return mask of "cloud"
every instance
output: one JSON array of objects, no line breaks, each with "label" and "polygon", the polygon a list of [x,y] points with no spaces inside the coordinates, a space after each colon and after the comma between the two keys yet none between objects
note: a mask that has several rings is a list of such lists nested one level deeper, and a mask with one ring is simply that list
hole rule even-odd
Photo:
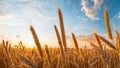
[{"label": "cloud", "polygon": [[118,14],[118,18],[120,19],[120,11]]},{"label": "cloud", "polygon": [[26,2],[31,1],[33,0],[16,0],[19,2]]},{"label": "cloud", "polygon": [[94,20],[99,20],[99,18],[97,17],[95,17],[97,13],[97,10],[101,8],[100,7],[103,2],[103,0],[90,0],[94,2],[94,5],[91,7],[89,7],[89,3],[88,0],[82,0],[81,3],[82,6],[81,11],[84,11],[85,15],[91,19]]},{"label": "cloud", "polygon": [[[27,15],[28,16],[32,13],[37,14],[35,15],[40,16],[43,21],[46,22],[56,21],[57,19],[57,17],[53,15],[51,15],[42,11],[42,10],[32,7],[28,6],[23,8],[22,9],[23,13]],[[28,10],[30,11],[27,11]]]},{"label": "cloud", "polygon": [[1,22],[0,25],[11,26],[21,26],[26,25],[24,23],[20,23],[19,21],[19,23],[15,23],[7,22]]},{"label": "cloud", "polygon": [[83,17],[77,16],[78,19],[85,21],[89,20],[88,19]]},{"label": "cloud", "polygon": [[[94,41],[95,39],[94,40],[94,35],[90,33],[85,35],[78,34],[80,35],[76,35],[76,38],[80,41],[86,41],[86,42],[90,41]],[[67,36],[67,39],[71,39],[72,37],[71,36]]]},{"label": "cloud", "polygon": [[[89,33],[91,34],[81,35],[82,34],[76,35],[76,38],[79,45],[79,47],[82,47],[87,46],[89,49],[89,44],[90,46],[89,41],[90,41],[94,42],[95,40],[93,34]],[[70,36],[67,36],[67,43],[70,47],[74,47],[74,42],[70,42],[73,41],[72,36],[68,35]]]},{"label": "cloud", "polygon": [[10,19],[14,17],[14,15],[10,14],[0,14],[0,19]]}]

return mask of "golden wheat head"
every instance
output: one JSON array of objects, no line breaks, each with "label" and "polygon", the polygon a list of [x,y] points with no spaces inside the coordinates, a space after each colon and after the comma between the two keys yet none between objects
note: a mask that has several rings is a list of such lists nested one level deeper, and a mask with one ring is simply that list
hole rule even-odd
[{"label": "golden wheat head", "polygon": [[104,12],[104,17],[106,29],[108,37],[110,40],[113,40],[111,30],[110,26],[108,13],[107,9],[105,9]]},{"label": "golden wheat head", "polygon": [[38,50],[41,57],[43,58],[43,54],[41,46],[39,40],[35,31],[33,27],[31,26],[30,25],[30,30],[34,39],[34,41],[36,45]]},{"label": "golden wheat head", "polygon": [[63,18],[62,14],[61,9],[58,8],[58,14],[60,25],[61,33],[63,45],[65,49],[65,51],[67,51],[67,47],[66,40],[65,31],[64,27]]},{"label": "golden wheat head", "polygon": [[75,45],[75,47],[77,51],[78,52],[79,52],[78,43],[74,34],[75,33],[72,33],[72,37]]},{"label": "golden wheat head", "polygon": [[97,34],[98,33],[94,33],[94,36],[100,48],[103,49],[102,45],[101,44],[100,40]]},{"label": "golden wheat head", "polygon": [[62,58],[64,56],[64,52],[61,40],[59,32],[56,25],[54,25],[54,27],[56,34],[58,41],[61,51]]}]

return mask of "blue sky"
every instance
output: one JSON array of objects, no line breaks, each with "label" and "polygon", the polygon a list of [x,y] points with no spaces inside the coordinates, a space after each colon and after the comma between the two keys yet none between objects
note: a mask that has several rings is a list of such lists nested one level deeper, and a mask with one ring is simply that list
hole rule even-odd
[{"label": "blue sky", "polygon": [[[8,40],[12,42],[17,42],[20,40],[21,40],[26,44],[31,45],[29,44],[34,44],[31,33],[30,34],[29,25],[31,24],[33,25],[35,29],[42,44],[55,45],[57,44],[56,36],[54,30],[54,24],[56,24],[58,28],[59,27],[59,23],[57,14],[57,10],[59,7],[62,11],[64,20],[65,28],[66,33],[67,37],[71,36],[71,32],[73,32],[75,33],[77,37],[82,37],[82,38],[91,36],[91,34],[95,31],[100,34],[104,36],[106,35],[105,27],[104,22],[104,17],[103,12],[104,8],[107,8],[109,13],[110,23],[113,34],[115,25],[117,29],[120,30],[120,26],[119,28],[120,22],[120,4],[119,6],[120,0],[114,1],[116,0],[2,0],[4,1],[0,1],[0,38]],[[82,39],[80,38],[80,40],[84,40]],[[15,37],[18,36],[20,37]]]}]

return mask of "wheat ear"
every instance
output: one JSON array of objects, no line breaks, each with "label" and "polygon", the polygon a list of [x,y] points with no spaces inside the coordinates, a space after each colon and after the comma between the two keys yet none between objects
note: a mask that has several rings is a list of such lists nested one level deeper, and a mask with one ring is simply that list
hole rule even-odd
[{"label": "wheat ear", "polygon": [[100,48],[103,49],[103,48],[100,41],[98,36],[97,33],[94,33],[94,36]]},{"label": "wheat ear", "polygon": [[26,58],[23,56],[19,54],[20,59],[26,64],[32,68],[36,68],[36,64],[35,63],[30,61]]},{"label": "wheat ear", "polygon": [[116,49],[119,49],[119,40],[120,42],[119,38],[119,34],[117,30],[115,30],[115,37],[116,35],[115,40]]},{"label": "wheat ear", "polygon": [[11,56],[7,48],[7,47],[9,44],[7,40],[5,45],[5,41],[3,39],[2,42],[4,48],[7,55],[10,60],[10,62],[13,64],[11,66],[14,68],[15,68],[15,65]]},{"label": "wheat ear", "polygon": [[50,62],[51,68],[52,68],[52,60],[49,50],[47,45],[45,45],[45,50],[48,58],[49,64]]},{"label": "wheat ear", "polygon": [[114,45],[110,42],[101,36],[99,36],[100,40],[101,40],[107,45],[111,48],[116,49]]},{"label": "wheat ear", "polygon": [[104,12],[104,17],[106,29],[108,38],[111,40],[113,39],[112,36],[111,30],[110,26],[108,13],[107,9],[105,9]]},{"label": "wheat ear", "polygon": [[65,49],[65,51],[67,51],[67,47],[66,40],[65,31],[64,27],[63,18],[62,14],[61,9],[58,8],[58,14],[60,25],[61,32],[63,45]]},{"label": "wheat ear", "polygon": [[95,45],[94,43],[90,42],[91,46],[97,51],[103,55],[104,57],[109,58],[109,55],[104,51],[100,48]]},{"label": "wheat ear", "polygon": [[64,53],[62,43],[61,41],[59,32],[56,25],[54,25],[54,27],[56,34],[58,41],[61,51],[62,58],[63,56],[64,58]]},{"label": "wheat ear", "polygon": [[38,50],[41,57],[43,58],[43,54],[41,46],[39,40],[35,31],[33,27],[31,26],[30,25],[30,30],[32,34],[33,38]]},{"label": "wheat ear", "polygon": [[79,53],[78,43],[74,34],[75,33],[72,33],[72,37],[74,42],[75,47],[78,53]]}]

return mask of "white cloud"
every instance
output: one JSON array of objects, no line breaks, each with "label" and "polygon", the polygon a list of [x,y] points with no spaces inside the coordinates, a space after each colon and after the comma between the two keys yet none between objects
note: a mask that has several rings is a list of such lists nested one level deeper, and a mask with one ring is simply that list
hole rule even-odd
[{"label": "white cloud", "polygon": [[86,21],[89,19],[83,17],[77,16],[78,19]]},{"label": "white cloud", "polygon": [[120,19],[120,11],[118,14],[118,18]]},{"label": "white cloud", "polygon": [[[94,41],[95,40],[93,34],[89,33],[89,34],[84,35],[78,34],[80,35],[76,35],[76,38],[80,41],[88,41],[86,42],[90,41]],[[71,36],[67,36],[67,39],[71,39],[72,37]]]},{"label": "white cloud", "polygon": [[99,20],[99,18],[97,17],[95,17],[97,13],[97,10],[101,8],[100,7],[103,2],[103,0],[90,0],[94,2],[94,5],[91,7],[89,7],[89,3],[88,0],[82,0],[81,3],[82,7],[81,10],[84,11],[85,15],[89,17],[91,19],[95,20]]},{"label": "white cloud", "polygon": [[[24,14],[26,14],[26,16],[28,16],[32,13],[31,12],[37,15],[38,16],[40,16],[43,21],[46,22],[56,21],[57,19],[57,17],[53,15],[48,14],[44,12],[41,10],[31,7],[27,6],[25,9],[25,7],[22,9]],[[28,10],[30,11],[27,11]]]},{"label": "white cloud", "polygon": [[14,17],[14,15],[8,14],[1,14],[0,17],[0,19],[10,19]]},{"label": "white cloud", "polygon": [[27,2],[32,0],[16,0],[19,2]]},{"label": "white cloud", "polygon": [[[89,33],[91,34],[84,35],[78,34],[80,35],[75,35],[78,43],[79,47],[82,47],[87,46],[89,49],[89,44],[90,46],[89,41],[93,42],[94,41],[95,41],[93,34]],[[70,41],[73,41],[71,34],[70,36],[67,36],[67,44],[71,47],[75,47],[73,46],[74,44],[74,43]]]}]

